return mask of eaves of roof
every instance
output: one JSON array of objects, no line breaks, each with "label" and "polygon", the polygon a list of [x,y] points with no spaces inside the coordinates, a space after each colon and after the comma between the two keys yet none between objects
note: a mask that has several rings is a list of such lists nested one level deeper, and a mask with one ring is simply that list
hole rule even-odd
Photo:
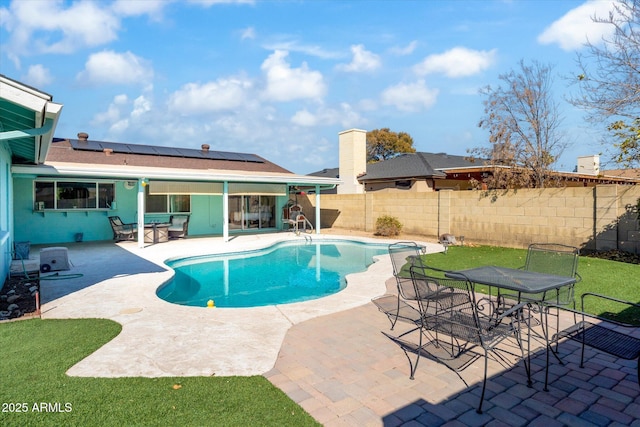
[{"label": "eaves of roof", "polygon": [[313,186],[318,185],[322,188],[331,188],[342,182],[338,179],[304,176],[291,173],[274,172],[242,171],[207,169],[189,169],[154,167],[122,165],[98,165],[58,162],[49,162],[45,165],[12,165],[12,173],[17,176],[63,177],[117,179],[125,180],[138,179],[156,179],[182,181],[209,182],[243,182],[266,183],[280,183],[292,185],[306,185]]},{"label": "eaves of roof", "polygon": [[61,104],[53,103],[52,96],[0,74],[0,141],[7,141],[14,157],[20,163],[43,163],[47,152],[52,140],[62,108]]}]

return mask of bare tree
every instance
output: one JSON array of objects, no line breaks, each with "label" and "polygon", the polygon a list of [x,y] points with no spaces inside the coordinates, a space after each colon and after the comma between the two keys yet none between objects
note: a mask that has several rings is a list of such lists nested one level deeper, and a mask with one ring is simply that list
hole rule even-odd
[{"label": "bare tree", "polygon": [[479,92],[487,97],[484,101],[484,116],[479,123],[479,127],[488,130],[490,147],[481,147],[469,150],[472,155],[485,159],[486,164],[491,167],[492,175],[483,181],[490,189],[511,188],[541,188],[560,185],[557,174],[552,173],[551,168],[568,144],[560,131],[561,117],[551,91],[553,80],[551,76],[552,66],[533,62],[530,66],[520,61],[519,70],[500,75],[501,85],[495,88],[487,86]]},{"label": "bare tree", "polygon": [[366,134],[367,144],[367,162],[372,163],[392,158],[402,153],[415,153],[415,149],[413,146],[413,139],[407,132],[394,132],[387,128],[383,128],[370,131]]},{"label": "bare tree", "polygon": [[603,38],[599,43],[586,42],[587,54],[578,53],[577,62],[580,71],[574,79],[579,88],[579,94],[569,99],[572,104],[587,111],[587,120],[597,124],[604,123],[616,140],[614,158],[618,162],[630,166],[640,164],[640,0],[620,0],[613,4],[613,9],[607,17],[594,16],[593,20],[603,25],[613,26],[613,36]]}]

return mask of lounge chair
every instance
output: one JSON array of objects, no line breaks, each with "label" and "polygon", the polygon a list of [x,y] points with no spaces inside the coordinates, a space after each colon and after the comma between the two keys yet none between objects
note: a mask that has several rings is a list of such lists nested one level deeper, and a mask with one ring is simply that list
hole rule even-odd
[{"label": "lounge chair", "polygon": [[133,223],[123,223],[119,216],[110,216],[109,219],[113,232],[113,236],[114,240],[118,241],[129,240],[137,240],[137,224]]},{"label": "lounge chair", "polygon": [[188,233],[188,229],[189,215],[172,215],[170,218],[170,224],[168,229],[169,235],[169,239],[173,239],[182,238],[186,237]]}]

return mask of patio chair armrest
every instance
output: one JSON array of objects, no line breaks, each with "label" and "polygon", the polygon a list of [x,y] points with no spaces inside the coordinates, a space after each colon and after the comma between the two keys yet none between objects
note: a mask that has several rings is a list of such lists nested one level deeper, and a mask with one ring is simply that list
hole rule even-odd
[{"label": "patio chair armrest", "polygon": [[555,304],[547,304],[547,306],[555,308],[576,314],[582,316],[583,318],[587,317],[622,327],[633,328],[638,328],[639,326],[615,320],[609,317],[605,317],[601,315],[593,314],[586,311],[585,306],[585,302],[586,298],[592,299],[602,299],[622,304],[640,309],[640,304],[601,294],[589,292],[587,292],[581,295],[581,309],[573,309],[566,306]]}]

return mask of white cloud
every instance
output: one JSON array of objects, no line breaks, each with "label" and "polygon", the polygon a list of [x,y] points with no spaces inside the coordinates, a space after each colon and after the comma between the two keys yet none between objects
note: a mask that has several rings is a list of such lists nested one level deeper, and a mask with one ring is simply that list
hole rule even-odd
[{"label": "white cloud", "polygon": [[247,27],[241,31],[241,40],[250,39],[255,39],[256,37],[256,32],[254,28],[252,27]]},{"label": "white cloud", "polygon": [[92,124],[97,126],[98,125],[107,124],[116,122],[120,120],[122,114],[121,110],[127,106],[129,101],[127,95],[123,94],[120,94],[115,96],[112,102],[108,107],[106,111],[96,114],[92,120]]},{"label": "white cloud", "polygon": [[209,7],[213,5],[220,4],[254,4],[256,0],[189,0],[189,3],[200,5],[204,7]]},{"label": "white cloud", "polygon": [[6,29],[10,34],[7,49],[17,56],[22,56],[28,53],[72,53],[80,48],[98,46],[115,40],[120,26],[119,20],[109,9],[100,7],[100,3],[90,2],[74,2],[64,10],[64,2],[42,1],[18,1],[12,3],[9,10],[5,10]]},{"label": "white cloud", "polygon": [[200,114],[217,111],[232,110],[240,107],[246,103],[247,97],[247,92],[252,88],[252,84],[249,80],[239,77],[221,78],[217,80],[203,84],[191,83],[186,84],[179,90],[174,93],[169,97],[168,104],[170,110],[184,115],[195,114]]},{"label": "white cloud", "polygon": [[383,105],[391,105],[402,111],[413,112],[423,109],[427,109],[434,105],[437,99],[439,93],[438,89],[432,89],[428,88],[423,79],[413,83],[401,83],[397,85],[389,87],[383,91],[381,96]]},{"label": "white cloud", "polygon": [[269,100],[276,101],[289,101],[297,99],[319,99],[323,97],[327,89],[322,74],[318,71],[310,70],[305,62],[298,68],[293,68],[285,60],[289,52],[277,50],[272,54],[262,63],[261,68],[266,75],[267,85],[264,93],[264,97]]},{"label": "white cloud", "polygon": [[137,118],[152,110],[152,102],[143,95],[142,95],[134,100],[133,106],[133,110],[131,114],[132,117]]},{"label": "white cloud", "polygon": [[131,16],[148,15],[158,21],[162,16],[162,12],[165,6],[169,4],[167,1],[161,0],[147,0],[141,1],[121,0],[117,0],[112,4],[111,9],[120,16]]},{"label": "white cloud", "polygon": [[37,87],[45,86],[53,82],[53,78],[51,74],[49,69],[40,64],[38,64],[29,67],[27,74],[22,78],[26,83],[32,86]]},{"label": "white cloud", "polygon": [[318,123],[318,117],[305,109],[297,111],[291,119],[292,123],[301,126],[309,127],[314,126]]},{"label": "white cloud", "polygon": [[348,64],[341,64],[337,66],[337,69],[348,72],[359,72],[372,71],[380,67],[381,63],[379,56],[371,52],[366,50],[362,44],[351,46],[351,51],[353,54],[353,60]]},{"label": "white cloud", "polygon": [[591,0],[571,10],[559,19],[546,28],[538,37],[538,42],[542,44],[552,44],[557,43],[562,50],[569,51],[582,47],[587,40],[596,43],[604,36],[609,35],[613,33],[613,27],[609,25],[593,22],[593,17],[606,18],[613,9],[613,2],[609,1],[595,0]]},{"label": "white cloud", "polygon": [[292,124],[304,127],[323,126],[330,126],[335,124],[339,124],[343,127],[353,127],[362,124],[365,120],[347,103],[341,103],[339,108],[330,108],[322,107],[318,108],[316,112],[312,113],[305,109],[297,111],[291,119]]},{"label": "white cloud", "polygon": [[462,47],[455,47],[441,54],[428,55],[421,63],[414,65],[414,72],[421,76],[433,73],[441,73],[449,77],[454,78],[470,76],[478,73],[488,68],[495,62],[497,50],[483,51],[473,50]]},{"label": "white cloud", "polygon": [[106,83],[117,84],[135,84],[140,83],[147,84],[153,77],[153,69],[148,61],[129,52],[122,53],[118,53],[111,51],[102,51],[91,55],[85,64],[85,69],[77,75],[77,80],[91,84],[102,84]]},{"label": "white cloud", "polygon": [[415,48],[417,47],[418,43],[415,39],[408,44],[408,45],[401,47],[391,47],[390,52],[396,55],[403,56],[409,55],[414,52]]},{"label": "white cloud", "polygon": [[268,50],[275,51],[297,52],[324,59],[335,59],[344,56],[340,53],[325,50],[322,46],[302,44],[294,40],[280,40],[266,43],[263,47]]}]

